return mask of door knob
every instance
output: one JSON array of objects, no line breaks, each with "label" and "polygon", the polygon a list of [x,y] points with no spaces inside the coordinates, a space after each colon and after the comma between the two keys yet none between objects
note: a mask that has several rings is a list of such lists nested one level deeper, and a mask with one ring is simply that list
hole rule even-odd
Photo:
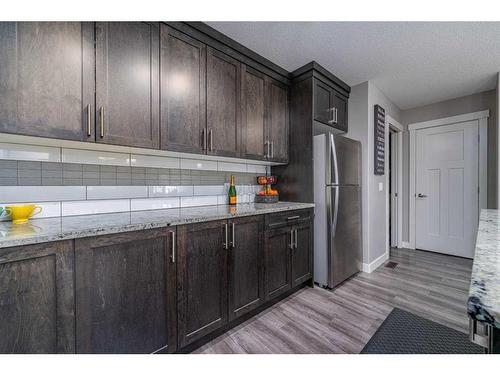
[{"label": "door knob", "polygon": [[417,197],[420,198],[426,198],[427,196],[427,195],[419,193]]}]

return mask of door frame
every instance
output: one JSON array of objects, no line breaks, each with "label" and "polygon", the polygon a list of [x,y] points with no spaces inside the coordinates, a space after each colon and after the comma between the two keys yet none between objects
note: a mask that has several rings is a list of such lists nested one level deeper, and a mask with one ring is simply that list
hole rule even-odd
[{"label": "door frame", "polygon": [[413,123],[408,125],[408,129],[410,134],[409,187],[409,246],[412,250],[416,248],[416,212],[415,203],[416,181],[416,131],[422,129],[436,127],[471,121],[477,121],[479,137],[479,158],[479,179],[478,183],[479,189],[479,210],[487,208],[487,155],[488,133],[488,119],[490,114],[489,110],[480,111],[422,122]]},{"label": "door frame", "polygon": [[403,201],[403,181],[402,177],[403,173],[403,156],[402,152],[403,146],[403,136],[404,126],[390,116],[386,114],[385,139],[385,148],[387,151],[385,154],[385,168],[386,204],[386,255],[389,256],[391,241],[389,234],[390,229],[390,202],[389,185],[391,182],[389,176],[389,158],[391,157],[389,143],[390,130],[396,133],[396,137],[398,146],[397,163],[397,175],[398,179],[397,183],[398,191],[397,227],[397,236],[398,240],[397,245],[398,249],[402,247],[402,204],[398,204]]}]

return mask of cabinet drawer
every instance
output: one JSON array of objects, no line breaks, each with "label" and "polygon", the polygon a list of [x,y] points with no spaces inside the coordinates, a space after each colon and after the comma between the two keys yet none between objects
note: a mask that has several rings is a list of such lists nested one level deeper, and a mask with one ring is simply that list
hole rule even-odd
[{"label": "cabinet drawer", "polygon": [[270,214],[266,215],[265,224],[267,228],[273,228],[285,225],[289,225],[309,220],[313,217],[313,213],[312,209],[300,209],[302,210],[287,211],[274,214]]}]

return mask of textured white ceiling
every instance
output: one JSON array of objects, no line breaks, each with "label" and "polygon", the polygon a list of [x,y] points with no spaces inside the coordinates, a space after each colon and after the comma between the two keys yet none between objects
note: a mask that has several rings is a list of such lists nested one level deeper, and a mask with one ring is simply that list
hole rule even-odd
[{"label": "textured white ceiling", "polygon": [[500,22],[207,22],[211,26],[291,72],[314,59],[351,86],[370,80],[392,100],[402,110],[495,88],[496,72],[500,71]]}]

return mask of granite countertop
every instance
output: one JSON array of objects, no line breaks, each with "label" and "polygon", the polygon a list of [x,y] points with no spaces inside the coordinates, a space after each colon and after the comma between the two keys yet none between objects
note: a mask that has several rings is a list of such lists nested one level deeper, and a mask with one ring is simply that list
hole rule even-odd
[{"label": "granite countertop", "polygon": [[0,248],[71,239],[116,233],[185,224],[264,214],[300,209],[313,208],[314,204],[308,203],[280,202],[275,204],[241,204],[234,207],[226,205],[194,207],[117,213],[38,219],[34,219],[25,224],[16,225],[11,222],[0,222]]},{"label": "granite countertop", "polygon": [[477,320],[490,324],[500,328],[500,214],[498,210],[485,209],[481,211],[472,272],[468,303],[468,315]]}]

